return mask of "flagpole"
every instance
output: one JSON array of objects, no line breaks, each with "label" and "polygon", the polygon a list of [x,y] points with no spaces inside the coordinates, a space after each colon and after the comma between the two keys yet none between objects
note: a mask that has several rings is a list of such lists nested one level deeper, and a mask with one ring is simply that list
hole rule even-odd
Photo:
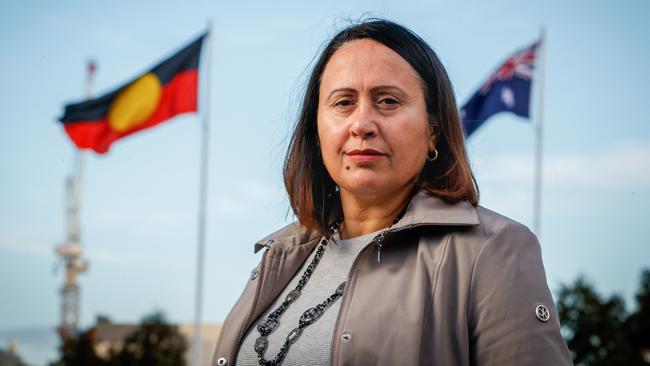
[{"label": "flagpole", "polygon": [[[80,245],[80,219],[79,214],[81,203],[80,191],[82,182],[82,176],[84,168],[85,156],[85,150],[81,149],[75,149],[75,167],[72,186],[72,194],[75,213],[71,222],[72,228],[72,236]],[[90,59],[87,62],[86,72],[85,95],[86,100],[90,100],[92,96],[92,92],[96,68],[96,64],[94,60]]]},{"label": "flagpole", "polygon": [[[76,158],[75,184],[74,182],[75,190],[75,199],[77,210],[77,216],[75,224],[77,233],[80,233],[80,220],[78,212],[80,207],[80,192],[86,152],[82,149],[76,149]],[[96,72],[97,66],[95,60],[89,59],[87,62],[87,75],[85,89],[85,97],[88,101],[92,98],[95,72]]]},{"label": "flagpole", "polygon": [[[75,149],[76,153],[75,160],[75,167],[73,189],[74,202],[76,213],[72,223],[74,235],[76,235],[77,242],[81,244],[80,237],[80,219],[79,214],[81,203],[81,199],[80,192],[82,180],[82,176],[85,164],[84,165],[86,153],[84,149]],[[87,62],[87,71],[85,87],[85,96],[86,100],[90,100],[92,97],[92,93],[96,68],[97,68],[95,60],[89,59]]]},{"label": "flagpole", "polygon": [[212,21],[208,19],[208,27],[206,40],[207,44],[207,54],[204,59],[206,72],[203,80],[205,84],[203,91],[205,96],[202,100],[201,110],[202,114],[201,145],[200,175],[199,184],[198,221],[196,278],[195,299],[195,315],[193,331],[192,351],[191,366],[201,366],[202,349],[201,330],[202,321],[201,317],[202,313],[204,264],[205,241],[206,231],[206,212],[208,177],[209,141],[210,101],[211,69],[212,39]]},{"label": "flagpole", "polygon": [[545,26],[542,26],[541,31],[539,55],[540,54],[538,66],[535,78],[539,85],[537,91],[538,95],[536,132],[535,155],[534,193],[533,229],[538,238],[541,237],[541,217],[542,195],[543,169],[543,139],[544,133],[543,126],[544,98],[544,80],[546,49],[546,31]]}]

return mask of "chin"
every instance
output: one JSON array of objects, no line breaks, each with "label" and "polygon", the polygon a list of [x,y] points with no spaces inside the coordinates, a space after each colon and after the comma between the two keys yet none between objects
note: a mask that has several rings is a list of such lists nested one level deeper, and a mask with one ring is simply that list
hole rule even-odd
[{"label": "chin", "polygon": [[390,187],[385,186],[373,181],[362,181],[360,182],[356,182],[353,184],[347,185],[343,188],[349,193],[355,196],[362,197],[376,196],[380,196],[387,193],[391,191]]}]

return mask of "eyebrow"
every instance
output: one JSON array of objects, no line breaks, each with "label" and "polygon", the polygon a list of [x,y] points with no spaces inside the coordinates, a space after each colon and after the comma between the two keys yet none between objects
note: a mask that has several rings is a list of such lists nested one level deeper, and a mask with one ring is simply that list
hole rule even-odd
[{"label": "eyebrow", "polygon": [[[373,94],[384,91],[396,91],[401,93],[406,94],[403,89],[397,86],[393,85],[379,85],[371,88],[370,92]],[[335,89],[329,93],[325,100],[329,100],[333,94],[340,92],[345,92],[356,93],[356,89],[349,87],[339,88]]]}]

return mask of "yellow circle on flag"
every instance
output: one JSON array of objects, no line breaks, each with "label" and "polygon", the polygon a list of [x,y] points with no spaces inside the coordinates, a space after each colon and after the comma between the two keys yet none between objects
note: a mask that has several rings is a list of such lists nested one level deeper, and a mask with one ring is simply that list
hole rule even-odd
[{"label": "yellow circle on flag", "polygon": [[113,102],[108,112],[108,123],[111,128],[119,132],[125,132],[140,125],[148,120],[158,107],[162,92],[162,86],[158,77],[152,73],[147,73],[132,83],[119,93]]}]

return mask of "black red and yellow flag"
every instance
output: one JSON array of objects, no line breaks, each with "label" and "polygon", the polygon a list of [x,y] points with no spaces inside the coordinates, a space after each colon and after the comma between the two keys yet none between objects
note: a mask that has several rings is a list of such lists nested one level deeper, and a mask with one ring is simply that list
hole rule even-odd
[{"label": "black red and yellow flag", "polygon": [[204,34],[180,51],[137,78],[114,91],[97,98],[78,103],[66,105],[64,114],[60,119],[67,133],[77,147],[81,149],[91,149],[98,153],[106,153],[110,147],[111,143],[123,137],[159,124],[178,114],[197,111],[198,99],[198,72],[201,49],[205,35]]}]

